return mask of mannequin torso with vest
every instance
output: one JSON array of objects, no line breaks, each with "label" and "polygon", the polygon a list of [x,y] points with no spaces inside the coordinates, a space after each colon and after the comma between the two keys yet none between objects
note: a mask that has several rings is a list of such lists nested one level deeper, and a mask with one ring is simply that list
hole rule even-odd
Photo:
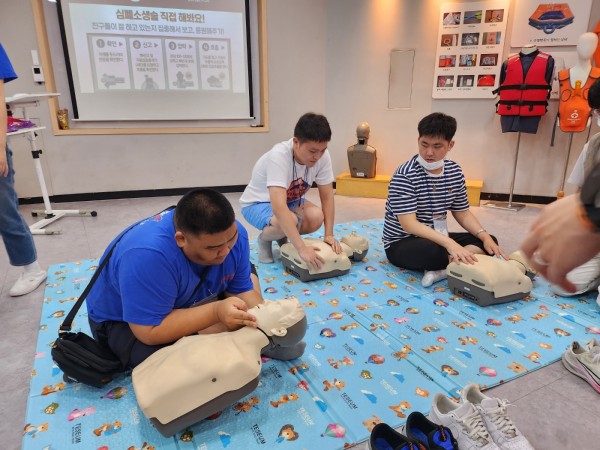
[{"label": "mannequin torso with vest", "polygon": [[590,115],[591,109],[588,103],[588,91],[596,79],[600,78],[600,68],[592,67],[591,61],[598,44],[598,36],[592,32],[582,34],[579,39],[577,47],[578,59],[577,64],[569,69],[566,69],[559,72],[560,93],[559,112],[559,125],[561,130],[565,132],[580,132],[586,129]]},{"label": "mannequin torso with vest", "polygon": [[517,132],[536,133],[540,119],[546,113],[547,100],[550,92],[552,75],[554,68],[554,61],[551,55],[539,51],[536,46],[524,46],[519,54],[512,55],[503,63],[500,76],[500,97],[497,107],[497,111],[501,116],[501,122],[502,132]]}]

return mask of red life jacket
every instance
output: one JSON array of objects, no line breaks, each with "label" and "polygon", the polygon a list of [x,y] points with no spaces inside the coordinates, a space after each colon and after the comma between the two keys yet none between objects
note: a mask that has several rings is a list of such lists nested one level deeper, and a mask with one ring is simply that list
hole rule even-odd
[{"label": "red life jacket", "polygon": [[550,84],[546,80],[546,71],[550,55],[542,52],[538,52],[524,78],[522,63],[518,54],[509,57],[506,67],[505,80],[495,92],[500,92],[500,98],[497,104],[497,113],[501,115],[514,116],[540,116],[544,115],[547,109],[547,103],[548,94],[551,88]]},{"label": "red life jacket", "polygon": [[585,84],[581,87],[581,80],[576,80],[574,88],[571,84],[570,79],[570,69],[565,69],[560,71],[558,76],[560,89],[559,113],[559,126],[562,131],[567,132],[580,132],[586,129],[591,109],[588,103],[588,92],[593,83],[600,77],[600,68],[592,67]]}]

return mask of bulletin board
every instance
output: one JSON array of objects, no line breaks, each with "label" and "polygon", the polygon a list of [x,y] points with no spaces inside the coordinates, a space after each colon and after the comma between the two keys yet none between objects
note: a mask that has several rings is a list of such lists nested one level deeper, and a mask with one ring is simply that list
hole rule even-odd
[{"label": "bulletin board", "polygon": [[438,34],[432,96],[439,99],[450,98],[494,98],[493,90],[498,86],[508,17],[509,0],[492,0],[475,3],[445,3],[441,5],[438,21]]}]

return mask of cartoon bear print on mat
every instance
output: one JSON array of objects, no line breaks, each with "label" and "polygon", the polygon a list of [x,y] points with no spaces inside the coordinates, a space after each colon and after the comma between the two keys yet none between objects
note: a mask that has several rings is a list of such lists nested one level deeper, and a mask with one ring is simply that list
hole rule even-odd
[{"label": "cartoon bear print on mat", "polygon": [[299,434],[294,430],[294,426],[290,424],[285,424],[287,425],[283,425],[278,435],[277,441],[275,442],[280,443],[284,441],[293,441],[298,439],[299,438]]},{"label": "cartoon bear print on mat", "polygon": [[278,408],[280,406],[292,401],[296,401],[300,398],[299,397],[297,393],[292,393],[288,395],[287,394],[280,396],[278,400],[276,401],[270,401],[270,403],[274,408]]},{"label": "cartoon bear print on mat", "polygon": [[253,408],[257,408],[257,406],[260,402],[259,398],[255,396],[253,396],[248,399],[248,401],[240,402],[236,403],[233,407],[234,411],[237,411],[235,415],[237,415],[242,412],[247,412]]},{"label": "cartoon bear print on mat", "polygon": [[324,389],[322,390],[326,391],[336,389],[340,391],[346,386],[345,382],[336,378],[334,378],[333,382],[326,380],[323,381]]},{"label": "cartoon bear print on mat", "polygon": [[113,423],[114,424],[106,423],[97,428],[93,430],[93,433],[97,436],[105,435],[106,436],[114,434],[122,430],[122,423],[118,420]]},{"label": "cartoon bear print on mat", "polygon": [[404,412],[412,408],[408,401],[403,401],[396,405],[389,406],[390,409],[396,413],[397,417],[401,418],[405,418],[407,417],[405,413]]},{"label": "cartoon bear print on mat", "polygon": [[25,425],[23,434],[26,435],[31,436],[32,438],[36,438],[36,434],[43,432],[48,431],[48,427],[49,429],[48,423],[43,423],[37,426],[34,426],[29,423]]},{"label": "cartoon bear print on mat", "polygon": [[516,374],[520,374],[528,371],[528,369],[522,365],[518,363],[513,361],[510,365],[506,366],[510,369],[513,370]]},{"label": "cartoon bear print on mat", "polygon": [[382,423],[382,421],[377,415],[373,414],[372,415],[372,416],[366,420],[361,423],[366,427],[369,432],[371,432],[376,425],[380,423]]}]

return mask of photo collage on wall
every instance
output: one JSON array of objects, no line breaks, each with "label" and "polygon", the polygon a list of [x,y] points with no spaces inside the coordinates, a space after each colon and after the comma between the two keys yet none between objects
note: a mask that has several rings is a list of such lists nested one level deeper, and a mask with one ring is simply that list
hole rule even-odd
[{"label": "photo collage on wall", "polygon": [[433,98],[494,98],[493,90],[499,85],[499,76],[502,63],[502,51],[505,39],[509,0],[491,0],[477,3],[446,3],[441,5],[433,88]]}]

